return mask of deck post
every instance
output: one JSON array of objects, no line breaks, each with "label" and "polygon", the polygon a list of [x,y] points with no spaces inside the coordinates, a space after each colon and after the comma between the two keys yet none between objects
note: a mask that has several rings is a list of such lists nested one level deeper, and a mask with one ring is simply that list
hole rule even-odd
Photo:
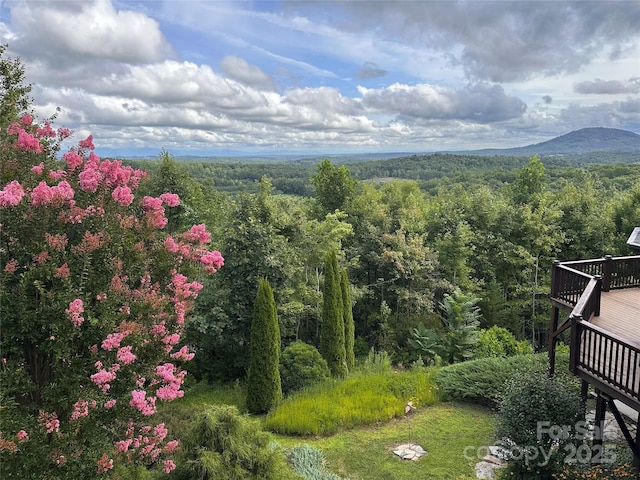
[{"label": "deck post", "polygon": [[[604,429],[605,423],[604,423],[607,405],[607,400],[603,394],[599,389],[596,389],[597,396],[596,401],[596,405],[594,421],[594,437],[592,445],[602,447],[604,435]],[[594,453],[601,452],[601,448],[594,448]]]},{"label": "deck post", "polygon": [[556,350],[557,336],[556,332],[558,327],[559,315],[560,309],[554,305],[553,309],[549,332],[548,359],[548,369],[549,377],[553,377],[555,373],[555,366]]},{"label": "deck post", "polygon": [[603,276],[602,291],[607,292],[610,290],[612,276],[613,266],[613,257],[610,255],[605,255],[603,265]]},{"label": "deck post", "polygon": [[593,311],[594,316],[599,316],[600,314],[601,300],[601,292],[603,291],[602,287],[603,283],[603,278],[599,275],[595,275],[594,278],[597,282],[596,288],[597,290],[596,302],[597,302],[594,308],[594,313]]},{"label": "deck post", "polygon": [[580,344],[580,336],[578,330],[578,322],[582,320],[582,316],[572,314],[570,318],[571,322],[570,345],[570,362],[569,366],[572,373],[576,373],[576,367],[578,363]]}]

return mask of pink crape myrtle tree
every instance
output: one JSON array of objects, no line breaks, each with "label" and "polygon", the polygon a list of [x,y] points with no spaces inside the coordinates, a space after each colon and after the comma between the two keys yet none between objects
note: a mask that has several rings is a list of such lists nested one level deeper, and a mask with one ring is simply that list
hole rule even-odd
[{"label": "pink crape myrtle tree", "polygon": [[220,253],[208,248],[211,238],[204,225],[196,225],[182,234],[167,234],[165,212],[181,203],[177,195],[168,192],[156,197],[136,197],[136,189],[146,173],[96,155],[91,135],[58,158],[60,142],[71,134],[67,129],[54,129],[49,121],[37,124],[29,113],[0,125],[0,428],[0,478],[86,479],[108,477],[119,463],[141,464],[167,473],[176,468],[171,456],[180,443],[169,437],[164,424],[153,421],[160,402],[169,402],[183,395],[182,385],[186,372],[181,366],[194,355],[180,342],[186,318],[202,285],[193,279],[214,272],[224,264]]}]

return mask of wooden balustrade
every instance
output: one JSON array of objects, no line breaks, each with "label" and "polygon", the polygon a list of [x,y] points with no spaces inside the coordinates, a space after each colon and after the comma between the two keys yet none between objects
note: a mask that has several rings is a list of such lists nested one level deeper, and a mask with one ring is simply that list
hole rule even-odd
[{"label": "wooden balustrade", "polygon": [[572,316],[570,369],[573,373],[582,377],[593,383],[594,378],[598,380],[598,387],[607,390],[614,390],[619,398],[622,393],[624,403],[630,403],[636,408],[640,409],[640,346],[630,344],[624,340],[584,320],[579,316]]}]

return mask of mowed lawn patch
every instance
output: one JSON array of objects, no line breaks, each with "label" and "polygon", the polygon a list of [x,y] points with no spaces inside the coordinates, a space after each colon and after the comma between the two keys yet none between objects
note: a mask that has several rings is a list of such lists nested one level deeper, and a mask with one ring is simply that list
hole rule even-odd
[{"label": "mowed lawn patch", "polygon": [[[278,442],[286,448],[306,443],[322,450],[329,470],[351,480],[469,480],[475,478],[474,465],[479,461],[476,457],[479,448],[493,443],[495,414],[489,409],[468,404],[440,403],[415,409],[409,416],[376,425],[356,428],[323,438],[314,437],[300,438],[276,435]],[[428,453],[418,461],[400,460],[392,451],[395,446],[409,442],[421,445]]]}]

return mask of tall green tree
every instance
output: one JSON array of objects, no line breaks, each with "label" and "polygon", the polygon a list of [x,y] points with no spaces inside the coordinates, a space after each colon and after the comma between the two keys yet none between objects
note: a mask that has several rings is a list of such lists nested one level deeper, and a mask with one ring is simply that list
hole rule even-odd
[{"label": "tall green tree", "polygon": [[265,413],[278,404],[282,397],[281,381],[279,372],[280,350],[280,333],[273,291],[268,281],[264,278],[260,280],[254,306],[253,318],[251,326],[250,353],[247,386],[247,407],[250,413]]},{"label": "tall green tree", "polygon": [[355,330],[353,317],[351,291],[346,267],[341,270],[341,287],[345,336],[345,354],[347,367],[349,371],[353,371],[355,364],[354,344],[355,338]]},{"label": "tall green tree", "polygon": [[29,95],[33,87],[29,84],[25,84],[25,71],[20,59],[13,59],[9,58],[5,55],[8,45],[0,45],[0,122],[4,125],[8,125],[11,120],[15,120],[23,113],[27,112],[31,102]]},{"label": "tall green tree", "polygon": [[332,213],[338,209],[343,210],[347,202],[355,195],[358,183],[356,179],[352,178],[347,167],[343,165],[337,168],[326,158],[318,167],[317,174],[313,176],[311,182],[315,189],[317,203],[320,217],[324,217],[328,213]]},{"label": "tall green tree", "polygon": [[332,250],[327,257],[326,261],[324,278],[322,320],[320,348],[320,352],[327,362],[331,371],[334,376],[342,377],[346,376],[347,372],[345,345],[345,328],[343,315],[342,294],[340,286],[340,278],[336,252]]}]

